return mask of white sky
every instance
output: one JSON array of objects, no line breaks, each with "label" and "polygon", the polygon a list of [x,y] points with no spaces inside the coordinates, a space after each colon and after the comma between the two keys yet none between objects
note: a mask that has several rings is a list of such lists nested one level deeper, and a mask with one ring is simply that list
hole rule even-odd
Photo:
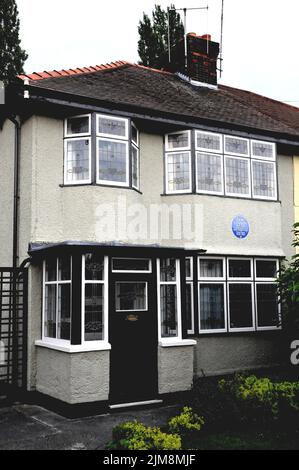
[{"label": "white sky", "polygon": [[[137,47],[138,35],[137,26],[143,12],[150,14],[156,2],[165,8],[170,4],[171,0],[81,0],[17,0],[20,16],[22,45],[29,55],[25,68],[27,73],[48,70],[94,65],[123,59],[133,62],[138,60]],[[298,30],[299,4],[298,0],[224,0],[224,12],[223,73],[220,83],[257,92],[299,106],[299,75]],[[187,30],[202,34],[209,32],[215,40],[220,40],[220,24],[221,0],[173,0],[177,8],[188,7],[209,6],[209,14],[205,11],[187,12]]]}]

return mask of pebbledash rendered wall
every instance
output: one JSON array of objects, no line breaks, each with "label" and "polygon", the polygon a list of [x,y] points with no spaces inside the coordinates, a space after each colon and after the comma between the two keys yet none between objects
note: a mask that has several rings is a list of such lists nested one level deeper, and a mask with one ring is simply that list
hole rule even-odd
[{"label": "pebbledash rendered wall", "polygon": [[[163,160],[163,136],[140,133],[140,184],[141,194],[133,190],[95,186],[63,187],[63,122],[59,120],[33,116],[22,127],[20,222],[20,261],[27,257],[28,242],[61,242],[67,240],[94,241],[118,241],[141,244],[158,243],[162,246],[183,246],[187,248],[204,249],[210,254],[261,256],[291,256],[291,227],[294,221],[293,172],[292,156],[278,156],[279,202],[258,201],[202,195],[163,196],[164,165]],[[35,346],[35,341],[41,338],[41,266],[31,266],[29,270],[29,324],[28,379],[30,391],[36,389],[41,392],[70,403],[107,400],[109,392],[109,351],[84,352],[71,354]],[[277,345],[281,333],[260,333],[199,336],[196,346],[158,347],[158,387],[161,394],[191,389],[193,376],[225,373],[237,370],[275,365],[280,362]],[[231,234],[231,220],[240,213],[250,222],[250,233],[246,240],[239,240]],[[183,215],[195,210],[200,223],[193,227],[194,235],[190,238],[190,231],[184,234],[183,229],[186,224]],[[11,125],[5,124],[4,131],[0,132],[0,139],[13,154],[13,131]],[[158,223],[149,216],[149,207],[155,212],[163,207],[164,213],[161,227],[169,226],[170,235],[160,233]],[[9,262],[2,247],[10,241],[10,228],[0,232],[0,264]],[[167,210],[171,210],[182,209],[181,231],[177,231],[178,220],[167,216]],[[11,179],[11,164],[8,150],[4,158],[8,174]],[[9,184],[0,172],[0,185]],[[151,227],[151,233],[141,233],[140,228]],[[10,200],[7,196],[7,218],[10,208]],[[134,216],[138,223],[132,224]],[[116,223],[121,219],[121,227]]]}]

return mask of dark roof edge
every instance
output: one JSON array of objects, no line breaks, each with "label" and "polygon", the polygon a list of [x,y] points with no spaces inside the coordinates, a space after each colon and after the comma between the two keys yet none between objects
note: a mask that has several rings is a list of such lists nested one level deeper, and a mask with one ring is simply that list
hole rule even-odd
[{"label": "dark roof edge", "polygon": [[[179,115],[181,119],[179,119],[178,114],[156,110],[135,105],[121,104],[92,98],[81,95],[76,95],[51,89],[41,88],[37,86],[29,86],[30,94],[30,99],[23,100],[23,87],[21,88],[15,84],[16,91],[22,91],[19,97],[26,106],[30,101],[39,103],[44,102],[58,106],[83,109],[92,112],[102,112],[104,111],[117,112],[123,115],[137,118],[163,122],[172,125],[192,127],[196,125],[207,129],[225,133],[228,130],[232,130],[241,136],[245,134],[255,136],[268,136],[269,139],[275,137],[275,142],[290,145],[299,146],[299,135],[285,133],[272,131],[267,129],[255,128],[239,124],[229,123],[225,121],[210,120],[206,118],[193,118],[188,115]],[[39,93],[36,93],[37,89]]]}]

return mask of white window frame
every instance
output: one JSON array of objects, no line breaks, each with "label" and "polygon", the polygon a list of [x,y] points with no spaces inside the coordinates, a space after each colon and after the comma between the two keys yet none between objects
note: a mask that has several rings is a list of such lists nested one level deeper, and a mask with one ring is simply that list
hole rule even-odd
[{"label": "white window frame", "polygon": [[[227,294],[228,316],[228,331],[231,332],[245,332],[256,331],[255,299],[254,290],[254,285],[253,281],[242,281],[238,280],[240,281],[228,281],[227,284]],[[234,328],[230,326],[230,297],[229,286],[232,285],[240,285],[238,284],[249,285],[251,286],[251,299],[252,309],[251,307],[252,313],[252,327],[250,327]],[[242,279],[244,278],[239,278]]]},{"label": "white window frame", "polygon": [[254,258],[254,274],[256,283],[261,281],[262,283],[269,282],[273,281],[274,283],[277,279],[277,275],[276,277],[266,278],[262,278],[257,276],[257,262],[260,261],[266,261],[275,262],[276,264],[276,270],[278,273],[279,267],[279,260],[275,258]]},{"label": "white window frame", "polygon": [[[83,114],[81,115],[71,116],[65,119],[64,122],[64,138],[86,136],[91,135],[91,115],[89,114]],[[67,123],[68,119],[78,118],[82,118],[83,117],[88,117],[89,120],[88,131],[87,133],[80,133],[72,134],[68,134],[67,129]]]},{"label": "white window frame", "polygon": [[139,131],[137,127],[134,123],[134,122],[131,121],[131,126],[136,130],[137,134],[137,142],[134,141],[132,136],[132,132],[131,135],[131,140],[132,144],[136,145],[134,146],[138,148],[139,148],[139,139],[140,141]]},{"label": "white window frame", "polygon": [[[202,334],[224,333],[228,332],[227,331],[227,292],[226,283],[225,281],[217,280],[219,278],[213,278],[213,281],[205,280],[209,278],[203,278],[199,281],[198,282],[198,311],[199,333]],[[224,328],[220,329],[202,329],[201,326],[201,320],[200,299],[200,286],[202,285],[206,285],[206,284],[210,285],[213,284],[217,285],[221,285],[223,286],[224,298]]]},{"label": "white window frame", "polygon": [[[120,141],[122,140],[113,139],[105,137],[97,137],[96,142],[96,180],[97,184],[103,185],[110,186],[129,187],[129,176],[130,172],[129,163],[129,146],[128,141],[124,140]],[[125,145],[126,147],[126,181],[124,182],[119,182],[111,180],[101,180],[99,177],[99,141],[107,141],[115,143],[121,143]]]},{"label": "white window frame", "polygon": [[148,282],[146,281],[141,280],[131,281],[125,281],[127,280],[121,281],[117,280],[116,282],[115,280],[115,284],[145,284],[145,285],[146,305],[144,309],[135,309],[121,310],[117,310],[115,307],[115,312],[118,313],[140,312],[144,312],[148,311]]},{"label": "white window frame", "polygon": [[[181,294],[180,271],[180,259],[175,258],[176,264],[176,281],[160,281],[160,258],[157,258],[157,301],[158,323],[158,338],[159,342],[165,345],[174,343],[175,341],[182,342],[182,337],[181,300]],[[161,337],[161,298],[160,287],[163,285],[176,285],[177,291],[177,336],[169,337]]]},{"label": "white window frame", "polygon": [[[255,281],[254,289],[255,291],[255,302],[256,322],[256,330],[259,331],[275,331],[280,330],[282,329],[281,325],[277,326],[266,326],[260,327],[259,324],[258,310],[257,303],[258,299],[257,298],[257,285],[261,284],[262,285],[275,285],[275,280],[272,281],[272,282],[268,280],[267,282],[258,280],[259,281]],[[279,297],[278,299],[278,307],[277,311],[278,315],[278,319],[280,322],[281,318],[281,304],[279,301]]]},{"label": "white window frame", "polygon": [[[111,139],[122,140],[128,140],[129,138],[129,119],[110,115],[108,114],[97,114],[96,117],[96,136],[103,137],[107,137]],[[110,134],[104,133],[100,133],[99,130],[99,121],[101,118],[106,119],[108,119],[116,121],[121,121],[125,123],[125,136]]]},{"label": "white window frame", "polygon": [[133,154],[132,157],[131,165],[132,181],[132,188],[139,190],[140,188],[140,152],[139,147],[135,145],[135,144],[132,139],[131,146],[132,147],[131,150],[132,150],[133,146],[137,153],[137,185],[134,185],[133,180]]},{"label": "white window frame", "polygon": [[[209,194],[224,195],[224,190],[225,192],[224,185],[225,187],[224,169],[224,165],[223,156],[219,154],[214,154],[214,156],[219,157],[221,161],[222,189],[221,191],[217,191],[203,190],[198,188],[198,162],[197,160],[198,154],[206,153],[207,152],[200,151],[196,151],[195,154],[195,169],[196,175],[195,173],[196,187],[196,193],[201,194]],[[213,152],[210,152],[209,155],[213,156]]]},{"label": "white window frame", "polygon": [[[224,154],[227,155],[240,156],[238,157],[249,158],[250,156],[250,140],[245,138],[240,137],[235,135],[224,135]],[[226,141],[228,138],[239,139],[237,140],[246,141],[247,143],[248,153],[246,154],[235,152],[230,151],[226,151]]]},{"label": "white window frame", "polygon": [[[195,133],[195,149],[198,151],[210,153],[221,154],[222,156],[223,152],[223,135],[218,133],[209,132],[201,130],[196,130]],[[210,135],[214,137],[219,137],[220,141],[220,148],[219,150],[211,149],[204,148],[197,145],[197,138],[198,134]]]},{"label": "white window frame", "polygon": [[[276,161],[276,144],[272,142],[251,139],[250,144],[250,148],[251,158],[254,159],[272,162]],[[257,156],[253,154],[253,145],[254,143],[261,144],[267,144],[272,146],[273,152],[273,157],[269,158],[270,157]]]},{"label": "white window frame", "polygon": [[[85,255],[90,253],[86,253],[82,255],[82,273],[81,311],[81,346],[87,346],[101,349],[100,348],[108,344],[109,328],[109,308],[108,301],[109,303],[108,294],[109,294],[108,289],[109,260],[109,256],[104,256],[104,267],[103,280],[85,280]],[[85,288],[86,284],[101,284],[105,287],[103,288],[104,298],[103,325],[104,334],[102,340],[90,341],[85,341]]]},{"label": "white window frame", "polygon": [[[245,157],[235,156],[226,154],[224,157],[224,177],[225,181],[224,188],[224,194],[227,196],[241,198],[246,198],[251,199],[252,197],[251,185],[252,186],[251,180],[251,176],[250,159]],[[227,179],[226,160],[228,158],[239,160],[243,160],[247,162],[248,172],[248,183],[249,193],[246,194],[242,193],[232,193],[228,191],[227,190]]]},{"label": "white window frame", "polygon": [[[147,273],[152,273],[152,260],[149,258],[139,258],[121,257],[112,257],[111,264],[112,269],[111,270],[112,273]],[[148,267],[149,265],[149,269],[147,270],[123,270],[113,269],[113,262],[115,259],[130,260],[145,260],[149,262]]]},{"label": "white window frame", "polygon": [[[58,280],[58,266],[59,258],[58,254],[55,258],[56,260],[56,281],[46,281],[46,260],[43,261],[43,278],[42,301],[42,342],[55,346],[55,345],[68,346],[71,344],[71,328],[70,331],[70,340],[61,339],[57,338],[58,328],[58,289],[59,285],[68,284],[70,285],[70,326],[72,321],[72,258],[70,255],[70,280]],[[56,285],[56,338],[52,338],[45,335],[45,299],[46,285]]]},{"label": "white window frame", "polygon": [[259,158],[252,158],[251,161],[251,186],[252,198],[256,199],[265,200],[277,200],[277,168],[276,161],[271,160],[267,159],[262,159],[261,158],[260,163],[265,163],[272,164],[274,168],[274,175],[275,189],[275,193],[274,197],[270,196],[254,195],[254,186],[253,167],[253,163],[255,162],[259,162]]},{"label": "white window frame", "polygon": [[[166,182],[165,180],[166,186],[166,194],[188,194],[192,193],[192,174],[191,155],[191,151],[172,151],[174,152],[169,152],[165,153],[165,172]],[[170,190],[169,188],[168,167],[168,158],[178,154],[188,154],[189,160],[189,187],[188,189],[176,190]]]},{"label": "white window frame", "polygon": [[[70,185],[91,184],[91,153],[92,155],[91,148],[91,137],[77,137],[73,138],[68,138],[64,139],[64,185]],[[80,141],[83,140],[88,140],[89,142],[89,178],[85,179],[70,181],[67,180],[67,148],[68,142],[75,141]]]},{"label": "white window frame", "polygon": [[[173,132],[172,132],[165,135],[165,151],[168,152],[172,152],[179,153],[182,151],[190,150],[191,148],[191,130],[187,130],[179,131],[181,130]],[[172,148],[169,147],[169,141],[168,136],[175,134],[187,134],[188,136],[188,146],[184,147]]]},{"label": "white window frame", "polygon": [[186,280],[185,284],[191,286],[191,329],[189,329],[187,330],[187,334],[191,335],[195,333],[195,328],[194,309],[194,282],[190,280]]},{"label": "white window frame", "polygon": [[[226,270],[225,257],[205,256],[198,256],[197,262],[198,276],[198,280],[199,280],[205,283],[207,280],[208,282],[207,283],[215,282],[222,281],[226,281]],[[200,276],[200,261],[203,260],[213,260],[218,261],[216,260],[222,261],[222,265],[223,275],[222,277],[204,277]]]},{"label": "white window frame", "polygon": [[186,277],[186,281],[193,281],[194,275],[193,260],[193,256],[188,256],[184,259],[189,259],[190,261],[190,276]]},{"label": "white window frame", "polygon": [[[249,257],[227,257],[227,280],[230,281],[241,281],[242,284],[242,281],[253,281],[254,272],[253,269],[253,259]],[[249,261],[250,263],[250,268],[251,276],[249,277],[230,277],[229,274],[229,261]]]}]

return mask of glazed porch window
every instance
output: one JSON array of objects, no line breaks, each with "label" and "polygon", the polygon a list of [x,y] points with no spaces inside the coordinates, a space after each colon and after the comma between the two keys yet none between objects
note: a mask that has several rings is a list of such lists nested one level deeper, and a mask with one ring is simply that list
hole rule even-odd
[{"label": "glazed porch window", "polygon": [[83,314],[83,341],[100,341],[104,340],[105,292],[106,272],[105,265],[105,261],[103,256],[91,253],[83,256],[82,268],[83,270],[83,292],[84,298],[83,303],[84,307]]},{"label": "glazed porch window", "polygon": [[158,270],[158,277],[159,283],[158,288],[159,292],[158,292],[160,308],[160,322],[161,338],[175,338],[181,336],[180,306],[179,283],[179,260],[172,258],[159,259],[157,264]]},{"label": "glazed porch window", "polygon": [[43,312],[44,310],[43,335],[44,338],[50,338],[54,340],[70,341],[71,327],[71,257],[66,256],[57,258],[49,259],[44,262],[44,293]]}]

